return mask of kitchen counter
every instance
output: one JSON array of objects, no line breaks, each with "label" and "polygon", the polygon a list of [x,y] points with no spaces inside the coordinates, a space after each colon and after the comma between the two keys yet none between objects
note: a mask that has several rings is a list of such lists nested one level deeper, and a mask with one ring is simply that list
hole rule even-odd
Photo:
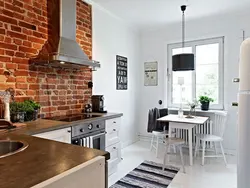
[{"label": "kitchen counter", "polygon": [[80,123],[86,123],[95,121],[111,119],[120,117],[124,114],[118,113],[106,113],[108,114],[91,113],[94,115],[101,115],[98,117],[94,117],[89,119],[71,122],[66,122],[42,119],[30,122],[25,122],[26,125],[12,130],[5,131],[0,134],[0,140],[6,140],[6,139],[26,141],[29,145],[24,151],[4,158],[0,158],[0,168],[1,172],[0,179],[0,188],[25,188],[33,186],[51,178],[98,156],[105,156],[106,160],[110,159],[110,154],[107,152],[78,146],[30,136],[32,135],[46,132],[65,128],[76,125]]},{"label": "kitchen counter", "polygon": [[8,132],[19,134],[23,134],[30,135],[38,134],[46,132],[60,129],[70,127],[76,125],[80,123],[89,123],[95,121],[111,119],[115,118],[120,117],[124,114],[120,113],[108,113],[104,114],[98,113],[90,113],[93,115],[100,115],[99,117],[95,117],[87,119],[71,122],[56,121],[54,120],[39,119],[35,121],[27,122],[25,122],[26,126],[25,126],[15,129],[7,131]]},{"label": "kitchen counter", "polygon": [[77,146],[53,141],[34,137],[27,135],[7,134],[0,135],[0,140],[6,140],[6,139],[26,141],[29,145],[25,150],[16,154],[0,159],[0,168],[1,172],[0,179],[0,188],[27,188],[33,186],[62,173],[68,170],[92,159],[98,156],[105,156],[106,160],[110,159],[110,155],[108,152],[87,148]]}]

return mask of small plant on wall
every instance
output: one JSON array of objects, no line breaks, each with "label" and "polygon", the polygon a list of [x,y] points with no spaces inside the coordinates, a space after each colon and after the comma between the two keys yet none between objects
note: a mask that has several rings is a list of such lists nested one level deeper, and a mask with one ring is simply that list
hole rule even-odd
[{"label": "small plant on wall", "polygon": [[199,97],[199,101],[201,104],[201,110],[208,111],[206,110],[210,110],[209,109],[210,102],[213,102],[215,100],[207,96],[201,96]]}]

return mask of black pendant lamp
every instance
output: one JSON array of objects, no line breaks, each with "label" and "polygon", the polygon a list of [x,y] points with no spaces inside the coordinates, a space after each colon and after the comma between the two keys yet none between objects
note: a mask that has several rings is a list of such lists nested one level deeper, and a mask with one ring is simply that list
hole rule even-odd
[{"label": "black pendant lamp", "polygon": [[[190,53],[183,53],[181,54],[173,55],[172,58],[172,71],[191,71],[195,69],[194,66],[194,54]],[[186,5],[182,5],[181,8],[182,14],[183,12],[182,19],[182,48],[186,47],[185,46],[185,15]]]}]

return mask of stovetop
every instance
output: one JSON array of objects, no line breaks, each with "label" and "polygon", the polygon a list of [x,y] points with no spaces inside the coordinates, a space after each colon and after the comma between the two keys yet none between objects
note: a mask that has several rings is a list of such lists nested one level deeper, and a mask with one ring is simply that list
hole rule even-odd
[{"label": "stovetop", "polygon": [[73,115],[58,116],[47,118],[44,119],[52,120],[61,121],[70,122],[77,121],[81,120],[88,119],[96,117],[100,117],[100,115],[84,114],[71,114]]}]

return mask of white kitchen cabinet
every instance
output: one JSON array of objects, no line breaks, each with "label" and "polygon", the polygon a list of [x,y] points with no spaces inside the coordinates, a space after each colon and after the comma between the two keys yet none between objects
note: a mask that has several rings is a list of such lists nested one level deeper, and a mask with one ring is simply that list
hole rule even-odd
[{"label": "white kitchen cabinet", "polygon": [[41,138],[43,138],[47,139],[61,142],[70,144],[71,142],[71,127],[68,128],[60,129],[59,130],[51,131],[43,133],[33,135],[33,136]]},{"label": "white kitchen cabinet", "polygon": [[108,160],[108,174],[109,176],[117,171],[117,166],[121,160],[121,146],[119,134],[121,122],[121,118],[113,118],[115,119],[110,119],[106,120],[105,125],[106,123],[106,133],[107,131],[106,138],[106,148],[105,150],[110,153],[110,160]]},{"label": "white kitchen cabinet", "polygon": [[73,168],[49,179],[34,186],[31,188],[81,188],[79,187],[86,188],[105,188],[105,157],[101,156],[99,156]]}]

